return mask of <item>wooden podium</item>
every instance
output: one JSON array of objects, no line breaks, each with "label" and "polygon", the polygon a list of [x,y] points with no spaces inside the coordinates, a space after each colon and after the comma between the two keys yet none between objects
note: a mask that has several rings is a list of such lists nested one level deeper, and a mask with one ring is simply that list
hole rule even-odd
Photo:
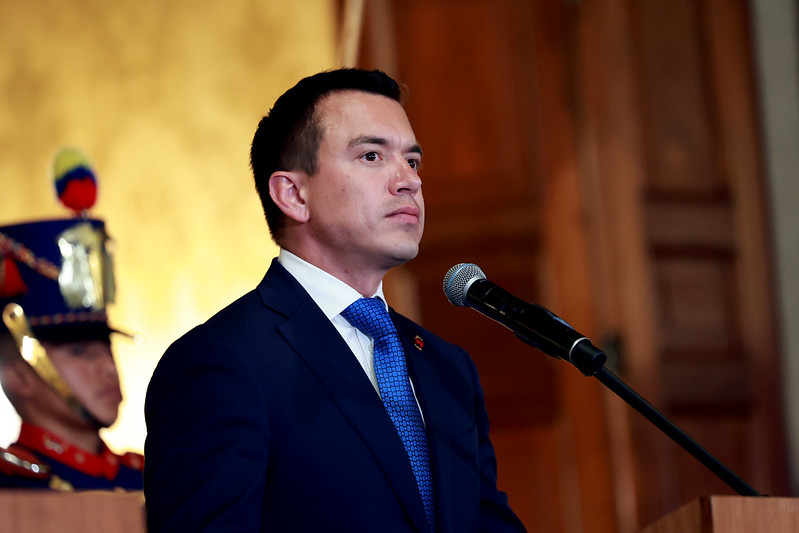
[{"label": "wooden podium", "polygon": [[130,492],[92,491],[63,493],[28,490],[0,490],[0,531],[19,533],[61,533],[84,532],[113,533],[145,533],[144,502],[142,491]]},{"label": "wooden podium", "polygon": [[792,498],[743,496],[712,496],[698,498],[643,529],[638,533],[778,533],[799,532],[799,499]]}]

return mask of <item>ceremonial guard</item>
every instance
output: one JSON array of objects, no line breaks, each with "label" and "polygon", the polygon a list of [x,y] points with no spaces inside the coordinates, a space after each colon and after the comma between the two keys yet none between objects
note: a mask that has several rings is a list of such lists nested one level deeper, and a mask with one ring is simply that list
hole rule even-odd
[{"label": "ceremonial guard", "polygon": [[0,384],[22,421],[19,439],[7,449],[0,448],[0,488],[37,488],[59,490],[115,489],[138,490],[142,488],[143,457],[138,453],[114,454],[103,441],[98,431],[115,423],[122,397],[118,373],[111,350],[110,335],[118,332],[109,326],[105,307],[114,300],[114,282],[108,236],[103,220],[90,218],[88,211],[94,204],[97,196],[97,179],[81,151],[69,148],[59,151],[54,164],[55,185],[60,201],[75,212],[72,218],[37,221],[0,227]]}]

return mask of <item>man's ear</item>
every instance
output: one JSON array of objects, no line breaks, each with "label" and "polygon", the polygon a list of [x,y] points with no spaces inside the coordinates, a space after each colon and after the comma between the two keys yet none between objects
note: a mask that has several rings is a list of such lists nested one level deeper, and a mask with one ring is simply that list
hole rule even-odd
[{"label": "man's ear", "polygon": [[9,398],[28,398],[36,394],[38,377],[34,374],[34,370],[25,362],[21,360],[12,360],[6,362],[0,366],[0,383],[4,391]]},{"label": "man's ear", "polygon": [[269,189],[271,198],[283,213],[288,217],[300,223],[306,222],[309,217],[308,207],[304,195],[304,186],[308,177],[302,172],[277,171],[270,176],[269,183]]}]

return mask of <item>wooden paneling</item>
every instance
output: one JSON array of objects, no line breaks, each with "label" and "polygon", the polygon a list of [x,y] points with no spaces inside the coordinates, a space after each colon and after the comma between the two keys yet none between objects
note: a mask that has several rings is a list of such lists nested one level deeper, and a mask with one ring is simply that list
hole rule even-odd
[{"label": "wooden paneling", "polygon": [[[764,208],[746,1],[742,0],[580,0],[408,0],[387,5],[394,43],[393,72],[410,87],[407,110],[425,152],[423,187],[428,208],[426,233],[419,256],[404,270],[421,322],[443,336],[467,348],[477,363],[485,391],[499,463],[500,483],[530,531],[603,533],[632,532],[699,495],[731,492],[722,482],[637,413],[567,363],[547,357],[517,340],[511,332],[471,310],[452,308],[441,291],[442,276],[455,262],[477,262],[491,280],[521,297],[548,307],[616,356],[621,377],[756,488],[779,496],[787,487],[777,374],[779,356],[774,343],[766,212]],[[368,38],[361,65],[379,68],[369,58],[386,57],[385,51],[370,54]]]},{"label": "wooden paneling", "polygon": [[637,12],[639,81],[643,96],[642,116],[647,123],[648,158],[649,164],[646,181],[649,188],[670,192],[675,190],[701,192],[712,191],[718,185],[713,168],[713,148],[709,130],[707,96],[702,51],[704,47],[703,34],[698,15],[702,3],[692,0],[634,2]]},{"label": "wooden paneling", "polygon": [[[436,149],[426,150],[423,169],[425,196],[431,211],[468,208],[473,212],[486,206],[503,205],[510,200],[525,200],[529,208],[533,182],[528,178],[531,167],[527,160],[524,131],[528,117],[519,113],[519,101],[525,97],[517,83],[518,36],[514,34],[513,2],[499,0],[494,2],[480,1],[454,2],[410,2],[395,9],[399,77],[411,88],[406,110],[413,119],[418,139],[424,148],[429,144]],[[473,31],[477,23],[481,30]]]},{"label": "wooden paneling", "polygon": [[[629,314],[621,307],[610,307],[623,347],[623,377],[751,485],[762,491],[779,494],[787,489],[778,400],[778,354],[771,335],[774,321],[764,212],[746,2],[732,0],[627,2],[595,0],[580,3],[580,88],[587,115],[581,118],[587,143],[594,154],[586,168],[597,193],[596,213],[609,245],[608,269],[635,267],[639,272],[630,278],[608,274],[599,282],[644,311],[639,315]],[[635,459],[638,524],[645,525],[680,503],[697,496],[733,492],[692,457],[633,416],[631,423]],[[639,225],[638,233],[616,222],[618,210],[627,211],[626,223]],[[606,39],[610,44],[598,50],[588,37]],[[629,95],[626,103],[607,91],[609,87]],[[775,385],[770,391],[763,387],[767,381]]]}]

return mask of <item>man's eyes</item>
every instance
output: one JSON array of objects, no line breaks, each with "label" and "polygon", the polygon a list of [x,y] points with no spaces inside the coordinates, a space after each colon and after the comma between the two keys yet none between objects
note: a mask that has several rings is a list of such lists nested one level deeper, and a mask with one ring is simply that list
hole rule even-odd
[{"label": "man's eyes", "polygon": [[[381,153],[377,151],[370,151],[363,153],[360,157],[361,159],[368,162],[376,162],[382,159]],[[410,157],[406,159],[408,164],[411,168],[415,170],[419,170],[421,166],[421,162],[418,158],[414,157]]]}]

